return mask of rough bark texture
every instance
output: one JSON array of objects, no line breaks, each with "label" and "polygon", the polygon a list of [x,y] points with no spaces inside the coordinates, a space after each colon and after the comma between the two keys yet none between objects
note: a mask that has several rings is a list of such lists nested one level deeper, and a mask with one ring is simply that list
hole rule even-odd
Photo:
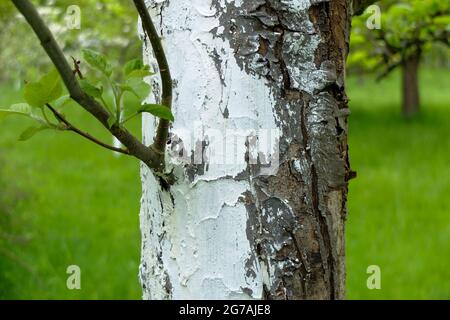
[{"label": "rough bark texture", "polygon": [[402,112],[405,117],[411,117],[419,111],[420,101],[419,90],[418,75],[418,71],[420,60],[420,54],[416,54],[407,58],[402,65],[402,91],[403,99]]},{"label": "rough bark texture", "polygon": [[[311,0],[160,0],[147,2],[164,40],[175,84],[174,112],[176,120],[171,129],[172,141],[168,148],[172,153],[167,162],[179,179],[169,190],[162,188],[148,169],[142,166],[143,193],[141,216],[142,240],[142,256],[140,276],[145,299],[195,298],[224,299],[341,299],[345,297],[344,224],[346,213],[347,181],[351,175],[348,159],[347,136],[347,99],[344,86],[345,66],[350,28],[351,8],[348,0],[319,1]],[[224,132],[243,130],[252,132],[247,140],[234,140],[232,151],[237,162],[223,164],[212,161],[223,149],[219,140],[213,138],[213,130]],[[155,129],[154,118],[144,118],[144,136],[146,144],[150,144]],[[265,139],[275,143],[264,152],[254,152],[254,144]],[[272,135],[264,139],[253,132],[261,129],[271,129]],[[154,65],[150,48],[146,47],[144,56]],[[158,96],[159,84],[154,82],[154,94]],[[271,170],[279,162],[278,170]]]}]

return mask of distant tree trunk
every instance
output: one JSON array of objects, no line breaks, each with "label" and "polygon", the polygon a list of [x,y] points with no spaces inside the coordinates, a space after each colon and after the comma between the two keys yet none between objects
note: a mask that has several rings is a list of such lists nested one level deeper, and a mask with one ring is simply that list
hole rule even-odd
[{"label": "distant tree trunk", "polygon": [[411,117],[419,111],[420,103],[419,87],[418,78],[418,71],[420,60],[420,53],[416,53],[405,60],[402,65],[402,95],[403,99],[402,112],[405,117]]},{"label": "distant tree trunk", "polygon": [[[142,251],[140,278],[145,299],[339,299],[345,298],[344,225],[346,217],[347,182],[350,176],[347,147],[347,118],[349,114],[344,84],[351,16],[350,1],[276,0],[204,1],[156,0],[148,2],[163,39],[174,80],[174,109],[175,121],[172,126],[168,167],[173,169],[178,181],[168,189],[158,183],[158,179],[143,165],[142,170],[143,193],[141,211]],[[145,144],[151,144],[156,120],[145,116],[143,125]],[[145,40],[144,56],[151,65],[155,66],[149,43]],[[153,85],[155,97],[160,93],[157,80]]]}]

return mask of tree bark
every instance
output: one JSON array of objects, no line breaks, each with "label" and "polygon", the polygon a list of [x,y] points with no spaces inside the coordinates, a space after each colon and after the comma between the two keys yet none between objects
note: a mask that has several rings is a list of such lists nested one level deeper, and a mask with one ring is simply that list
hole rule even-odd
[{"label": "tree bark", "polygon": [[420,53],[416,53],[405,60],[402,65],[402,98],[403,96],[402,112],[405,117],[410,117],[414,115],[419,112],[420,103],[420,99],[418,77],[418,71],[420,60]]},{"label": "tree bark", "polygon": [[[344,225],[346,214],[347,182],[351,174],[348,161],[347,134],[348,110],[344,82],[351,14],[350,0],[319,1],[313,0],[240,0],[230,1],[208,0],[185,1],[173,0],[152,0],[147,3],[163,39],[174,82],[173,112],[176,120],[172,125],[167,166],[172,169],[178,180],[172,187],[162,186],[148,168],[142,165],[143,194],[141,210],[142,252],[140,277],[144,299],[341,299],[345,298]],[[147,115],[142,122],[145,144],[151,144],[155,129],[155,119]],[[157,68],[148,42],[145,38],[144,56],[149,64]],[[157,79],[152,82],[154,96],[150,100],[157,100],[161,85]]]}]

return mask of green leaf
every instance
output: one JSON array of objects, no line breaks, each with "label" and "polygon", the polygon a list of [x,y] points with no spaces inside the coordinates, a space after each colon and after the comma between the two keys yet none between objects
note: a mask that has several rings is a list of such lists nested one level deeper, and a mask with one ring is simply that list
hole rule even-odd
[{"label": "green leaf", "polygon": [[100,53],[98,53],[89,49],[84,49],[82,50],[83,56],[86,61],[92,68],[96,69],[101,72],[108,77],[110,77],[112,73],[112,66],[109,62],[106,56]]},{"label": "green leaf", "polygon": [[144,99],[149,95],[150,91],[150,85],[143,80],[138,78],[131,78],[127,80],[125,84],[120,84],[118,85],[123,92],[127,91],[133,93],[138,99],[142,100]]},{"label": "green leaf", "polygon": [[25,85],[24,94],[24,98],[26,102],[35,107],[41,107],[45,104],[47,99],[46,99],[42,93],[43,93],[44,89],[41,83],[29,83]]},{"label": "green leaf", "polygon": [[127,62],[124,67],[124,73],[126,76],[135,70],[139,70],[143,68],[144,66],[142,60],[138,59],[134,59],[132,60]]},{"label": "green leaf", "polygon": [[162,119],[168,120],[173,122],[174,121],[174,117],[171,111],[167,106],[156,104],[145,104],[141,106],[141,108],[137,111],[141,113],[143,112],[147,112],[153,115]]},{"label": "green leaf", "polygon": [[19,141],[25,141],[31,138],[37,133],[39,132],[51,128],[48,126],[32,126],[23,131],[19,137]]},{"label": "green leaf", "polygon": [[65,95],[63,96],[62,96],[53,102],[52,106],[58,109],[59,109],[65,106],[69,103],[72,102],[71,96],[69,95]]},{"label": "green leaf", "polygon": [[102,86],[98,87],[91,84],[88,80],[84,79],[80,80],[80,85],[83,91],[87,93],[89,95],[95,98],[99,98],[102,96],[103,92],[103,88]]},{"label": "green leaf", "polygon": [[26,103],[17,103],[19,104],[14,104],[12,105],[8,108],[0,108],[0,121],[5,118],[11,115],[15,115],[24,116],[34,120],[38,122],[42,125],[46,125],[46,121],[43,117],[39,115],[34,113],[34,111],[32,107]]},{"label": "green leaf", "polygon": [[150,72],[150,68],[148,65],[144,65],[142,61],[139,59],[135,59],[126,63],[125,67],[124,68],[124,73],[127,79],[128,78],[143,78],[145,77],[154,74]]},{"label": "green leaf", "polygon": [[40,79],[40,82],[44,87],[47,91],[48,97],[49,102],[53,101],[61,97],[62,93],[62,87],[61,78],[57,70],[55,69],[54,69]]},{"label": "green leaf", "polygon": [[26,102],[30,105],[34,107],[40,107],[57,99],[61,96],[63,91],[62,86],[61,79],[56,69],[55,69],[50,72],[42,77],[38,82],[31,82],[25,85],[24,94],[24,98]]},{"label": "green leaf", "polygon": [[31,114],[32,109],[31,106],[25,103],[18,103],[10,106],[9,110],[11,110],[18,113],[29,114]]},{"label": "green leaf", "polygon": [[25,103],[21,103],[17,104],[14,104],[7,109],[8,108],[0,108],[0,120],[10,115],[19,115],[23,116],[32,117],[31,112],[32,109],[31,106]]},{"label": "green leaf", "polygon": [[151,70],[147,69],[142,69],[140,70],[135,70],[128,74],[127,78],[142,78],[153,75],[155,74],[149,71]]}]

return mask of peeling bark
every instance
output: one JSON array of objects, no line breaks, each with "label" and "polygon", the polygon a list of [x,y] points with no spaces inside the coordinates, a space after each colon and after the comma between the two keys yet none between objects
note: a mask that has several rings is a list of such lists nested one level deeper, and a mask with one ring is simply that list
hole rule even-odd
[{"label": "peeling bark", "polygon": [[[150,299],[341,299],[345,298],[344,225],[346,214],[347,181],[351,176],[347,147],[347,117],[349,113],[344,83],[352,4],[347,0],[207,0],[185,1],[166,0],[148,2],[164,41],[175,84],[173,109],[176,121],[172,124],[168,163],[179,180],[168,190],[161,188],[149,170],[142,166],[143,193],[141,214],[142,254],[140,277],[145,298]],[[240,132],[244,139],[233,139],[232,149],[225,150],[216,136],[217,130],[221,132]],[[149,145],[155,128],[154,119],[148,116],[144,121],[144,140]],[[274,142],[263,152],[254,148],[263,141]],[[234,161],[218,163],[217,158],[234,154]],[[156,69],[148,43],[144,55]],[[154,98],[158,96],[159,82],[154,81]],[[262,138],[261,129],[272,133]]]}]

